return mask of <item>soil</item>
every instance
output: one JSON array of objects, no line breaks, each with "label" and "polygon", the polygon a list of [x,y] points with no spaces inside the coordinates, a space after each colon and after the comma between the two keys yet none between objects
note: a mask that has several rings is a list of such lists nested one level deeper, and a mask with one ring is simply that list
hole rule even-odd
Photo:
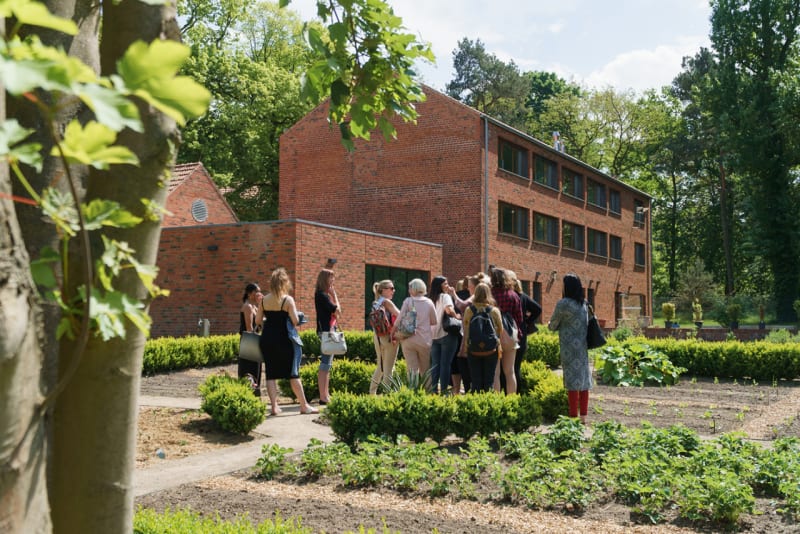
[{"label": "soil", "polygon": [[[628,507],[614,502],[595,503],[579,514],[567,510],[537,511],[499,504],[459,501],[379,490],[352,490],[343,488],[338,480],[323,479],[308,483],[255,480],[248,470],[137,497],[137,504],[157,510],[187,508],[212,516],[218,512],[221,518],[230,519],[247,513],[254,522],[273,518],[278,514],[283,518],[301,517],[303,526],[318,532],[358,531],[359,524],[383,533],[384,523],[391,532],[413,533],[420,532],[460,533],[559,532],[686,532],[715,531],[713,527],[683,524],[676,522],[655,526],[644,525],[632,516]],[[620,388],[597,384],[590,395],[589,424],[613,419],[628,426],[638,426],[645,420],[658,427],[682,424],[707,437],[740,430],[766,447],[778,436],[800,436],[800,381],[782,381],[768,384],[694,378],[688,377],[675,386]],[[260,436],[232,436],[218,429],[207,415],[197,410],[141,408],[140,415],[137,467],[151,465],[157,458],[154,451],[160,448],[170,459],[245,442]],[[142,395],[197,397],[197,386],[210,374],[223,371],[235,374],[235,365],[224,368],[197,369],[142,378]],[[788,533],[800,530],[796,523],[786,523],[774,510],[774,503],[760,499],[757,505],[762,514],[743,517],[738,532]]]}]

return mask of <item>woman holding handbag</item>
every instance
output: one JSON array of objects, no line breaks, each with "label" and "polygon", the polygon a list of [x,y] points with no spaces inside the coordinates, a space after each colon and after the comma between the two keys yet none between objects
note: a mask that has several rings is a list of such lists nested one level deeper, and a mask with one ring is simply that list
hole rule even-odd
[{"label": "woman holding handbag", "polygon": [[[243,304],[240,310],[240,327],[239,332],[241,337],[243,332],[248,332],[255,333],[260,332],[261,327],[256,323],[256,318],[263,296],[258,285],[254,283],[247,283],[242,300]],[[238,378],[249,377],[253,391],[256,396],[261,396],[261,363],[239,358],[238,361]]]},{"label": "woman holding handbag", "polygon": [[[334,329],[341,312],[339,301],[334,286],[335,274],[332,269],[324,268],[318,273],[315,295],[315,305],[317,324],[317,332],[321,338],[322,333]],[[328,404],[330,397],[329,384],[333,358],[332,354],[321,354],[318,375],[319,401],[321,405]]]},{"label": "woman holding handbag", "polygon": [[577,275],[570,273],[563,278],[563,298],[557,303],[548,325],[549,329],[559,333],[560,356],[565,388],[568,394],[569,417],[580,417],[581,422],[585,424],[588,411],[589,390],[593,387],[587,345],[588,308],[583,296],[583,290],[581,282]]},{"label": "woman holding handbag", "polygon": [[273,271],[270,280],[270,292],[262,298],[256,318],[257,324],[263,324],[260,345],[264,359],[267,390],[270,399],[272,416],[281,412],[278,403],[277,379],[289,379],[291,387],[300,405],[300,414],[319,413],[307,401],[299,375],[299,364],[286,320],[296,327],[300,324],[295,302],[289,294],[292,288],[291,282],[285,269],[280,268]]}]

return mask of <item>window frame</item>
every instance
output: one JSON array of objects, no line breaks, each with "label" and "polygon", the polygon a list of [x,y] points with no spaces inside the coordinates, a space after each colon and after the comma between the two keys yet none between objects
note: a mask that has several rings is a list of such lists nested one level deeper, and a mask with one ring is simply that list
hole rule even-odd
[{"label": "window frame", "polygon": [[[596,256],[608,258],[608,233],[603,231],[591,228],[587,228],[586,233],[586,247],[587,253]],[[598,244],[602,250],[594,250]]]},{"label": "window frame", "polygon": [[561,188],[561,192],[571,197],[583,200],[585,199],[585,177],[581,174],[568,168],[562,166]]},{"label": "window frame", "polygon": [[645,223],[644,202],[638,199],[634,199],[634,225],[640,227],[644,227]]},{"label": "window frame", "polygon": [[[560,239],[559,224],[558,218],[557,218],[540,213],[534,212],[533,222],[534,224],[534,242],[546,244],[551,246],[558,247]],[[539,239],[539,228],[538,221],[540,219],[553,224],[553,228],[545,227],[545,239]],[[554,230],[554,240],[551,241],[549,238],[553,237],[552,233]]]},{"label": "window frame", "polygon": [[[528,150],[505,139],[501,138],[498,141],[498,168],[502,170],[524,178],[529,180],[529,163]],[[507,147],[511,152],[511,168],[507,168],[503,164],[505,160],[504,155],[504,149]],[[513,168],[518,166],[518,169]]]},{"label": "window frame", "polygon": [[[634,242],[634,264],[636,267],[640,267],[644,268],[646,265],[646,248],[644,243]],[[641,262],[639,261],[641,257]]]},{"label": "window frame", "polygon": [[[607,209],[608,200],[606,190],[607,192],[607,187],[603,184],[597,181],[587,177],[586,180],[586,201],[593,206],[598,207],[603,209]],[[589,193],[590,192],[598,191],[602,192],[602,201],[599,203],[596,197],[593,201],[592,197],[598,195]]]},{"label": "window frame", "polygon": [[[534,157],[534,181],[539,184],[557,191],[559,187],[558,166],[557,162],[537,154]],[[540,175],[540,163],[543,172]]]},{"label": "window frame", "polygon": [[[609,258],[616,261],[622,261],[622,237],[609,234]],[[614,254],[615,250],[618,251],[618,255]],[[613,246],[616,242],[618,246]]]},{"label": "window frame", "polygon": [[[530,232],[530,221],[529,210],[523,207],[498,200],[498,233],[506,235],[510,235],[522,239],[529,240]],[[511,231],[505,231],[504,224],[507,220],[504,210],[510,209],[512,213],[511,226]],[[524,226],[520,224],[520,217],[524,218]],[[523,233],[520,233],[520,227],[523,227]]]},{"label": "window frame", "polygon": [[[561,240],[562,248],[565,249],[580,252],[585,252],[586,248],[586,230],[584,226],[564,220],[562,220],[561,229]],[[572,237],[574,232],[577,238],[578,232],[580,235],[580,247],[571,246],[566,243],[567,239]],[[567,227],[571,230],[569,232]]]},{"label": "window frame", "polygon": [[[621,214],[621,193],[618,189],[608,188],[608,208],[610,212],[617,214]],[[612,201],[616,198],[616,202]]]}]

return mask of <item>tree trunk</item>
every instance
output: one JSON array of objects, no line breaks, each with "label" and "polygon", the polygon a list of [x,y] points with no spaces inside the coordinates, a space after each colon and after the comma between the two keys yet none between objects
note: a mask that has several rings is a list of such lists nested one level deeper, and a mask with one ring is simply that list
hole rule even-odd
[{"label": "tree trunk", "polygon": [[[0,166],[0,233],[0,531],[42,533],[51,532],[46,476],[47,453],[46,424],[36,410],[44,396],[43,383],[40,376],[43,358],[37,334],[40,330],[37,309],[37,293],[30,275],[29,260],[13,203],[10,197],[12,191],[8,165],[3,161]],[[0,79],[0,122],[6,119],[5,90]],[[5,20],[0,16],[0,38],[4,37]]]},{"label": "tree trunk", "polygon": [[720,209],[722,236],[723,253],[726,267],[725,275],[725,296],[733,295],[734,291],[733,258],[731,231],[731,217],[728,206],[729,192],[728,183],[726,179],[725,166],[720,158],[719,168],[720,172]]},{"label": "tree trunk", "polygon": [[[103,342],[97,339],[91,340],[75,375],[59,399],[54,416],[54,447],[52,492],[53,520],[56,532],[128,532],[132,529],[133,506],[132,478],[134,470],[136,423],[138,411],[138,395],[145,337],[130,322],[126,322],[127,338]],[[141,167],[115,166],[108,172],[93,171],[89,174],[86,201],[96,198],[115,200],[132,213],[142,216],[146,213],[138,199],[148,198],[163,206],[167,195],[168,170],[172,165],[179,140],[179,133],[174,122],[141,101],[139,107],[145,131],[141,134],[126,130],[119,135],[118,142],[130,148],[140,159]],[[113,2],[103,3],[103,37],[101,47],[101,71],[105,76],[116,71],[116,64],[130,44],[139,39],[149,43],[156,38],[178,37],[174,6],[149,6],[136,0],[124,0],[116,6]],[[160,234],[160,222],[147,221],[132,229],[105,232],[105,236],[126,242],[136,250],[137,261],[146,264],[155,264]],[[134,275],[125,277],[115,286],[137,300],[146,300],[146,290]],[[74,357],[69,343],[61,343],[60,370],[66,369]]]}]

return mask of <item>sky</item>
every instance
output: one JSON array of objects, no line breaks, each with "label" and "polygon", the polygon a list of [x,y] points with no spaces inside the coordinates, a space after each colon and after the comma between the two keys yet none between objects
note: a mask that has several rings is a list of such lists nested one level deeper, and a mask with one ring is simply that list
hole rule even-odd
[{"label": "sky", "polygon": [[[681,70],[681,61],[684,56],[693,56],[702,46],[709,47],[710,8],[706,0],[388,0],[397,15],[402,17],[405,28],[420,40],[430,42],[437,61],[436,65],[423,62],[417,66],[423,82],[441,91],[453,77],[452,54],[461,38],[481,39],[488,51],[506,62],[513,61],[523,71],[551,71],[565,79],[592,88],[602,89],[610,86],[620,91],[632,89],[637,92],[668,85]],[[298,12],[305,21],[316,15],[315,0],[292,0],[289,7]]]}]

